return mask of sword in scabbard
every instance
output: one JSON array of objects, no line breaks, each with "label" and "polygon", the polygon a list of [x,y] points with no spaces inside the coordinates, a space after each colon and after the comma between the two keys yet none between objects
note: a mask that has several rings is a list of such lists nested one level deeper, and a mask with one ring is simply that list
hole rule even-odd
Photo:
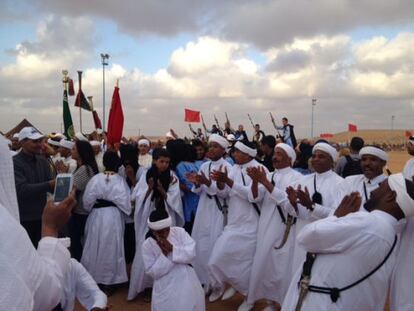
[{"label": "sword in scabbard", "polygon": [[294,223],[294,217],[290,215],[288,215],[286,222],[285,229],[282,241],[281,241],[280,245],[274,247],[274,249],[281,249],[286,243],[288,239],[291,228]]},{"label": "sword in scabbard", "polygon": [[309,288],[310,281],[310,277],[309,276],[305,276],[301,279],[300,284],[300,290],[297,304],[295,310],[296,311],[300,311],[304,300],[306,298]]}]

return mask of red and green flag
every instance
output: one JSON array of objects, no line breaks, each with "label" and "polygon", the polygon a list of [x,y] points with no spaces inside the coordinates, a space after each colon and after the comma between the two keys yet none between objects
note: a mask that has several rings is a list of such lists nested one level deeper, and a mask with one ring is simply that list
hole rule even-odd
[{"label": "red and green flag", "polygon": [[67,90],[64,90],[63,95],[63,113],[64,131],[64,135],[68,138],[66,139],[71,139],[73,138],[75,134],[72,119],[68,101],[68,94]]}]

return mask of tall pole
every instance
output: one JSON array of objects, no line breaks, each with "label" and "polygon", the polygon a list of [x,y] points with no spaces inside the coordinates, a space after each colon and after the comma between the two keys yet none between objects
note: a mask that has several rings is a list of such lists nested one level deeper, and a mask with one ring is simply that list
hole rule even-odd
[{"label": "tall pole", "polygon": [[316,104],[317,99],[315,98],[312,99],[312,104],[311,121],[311,138],[315,137],[314,136],[314,108]]},{"label": "tall pole", "polygon": [[103,129],[102,129],[105,133],[106,125],[106,120],[105,97],[105,66],[109,65],[108,64],[109,54],[103,53],[101,53],[100,56],[101,56],[101,60],[103,71]]}]

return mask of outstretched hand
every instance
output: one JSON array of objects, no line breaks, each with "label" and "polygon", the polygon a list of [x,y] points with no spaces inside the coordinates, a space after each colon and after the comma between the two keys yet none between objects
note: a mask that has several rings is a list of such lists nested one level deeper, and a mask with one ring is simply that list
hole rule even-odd
[{"label": "outstretched hand", "polygon": [[335,211],[334,215],[338,217],[343,217],[351,213],[357,212],[359,209],[361,205],[362,199],[359,193],[357,192],[353,192],[350,194],[345,196],[338,207]]}]

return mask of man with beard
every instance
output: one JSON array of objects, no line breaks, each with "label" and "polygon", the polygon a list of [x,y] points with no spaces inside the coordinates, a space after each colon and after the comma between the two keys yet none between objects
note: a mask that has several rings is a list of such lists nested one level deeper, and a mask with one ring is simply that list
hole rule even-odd
[{"label": "man with beard", "polygon": [[344,198],[333,216],[312,223],[303,228],[297,237],[298,242],[308,253],[303,268],[298,270],[290,285],[282,310],[331,311],[347,310],[383,311],[387,296],[388,286],[395,261],[395,255],[394,250],[397,239],[397,224],[400,219],[414,216],[414,184],[398,173],[390,177],[371,193],[371,198],[366,202],[365,207],[370,213],[358,212],[361,201],[360,193],[354,192]]},{"label": "man with beard", "polygon": [[249,175],[253,181],[251,191],[251,197],[257,197],[258,185],[262,184],[266,190],[264,195],[258,227],[257,240],[257,244],[250,278],[248,295],[244,310],[251,310],[255,302],[261,299],[266,299],[268,306],[263,310],[268,311],[275,310],[276,304],[282,304],[289,285],[293,271],[291,271],[292,265],[292,259],[295,241],[295,231],[294,226],[297,219],[288,213],[289,207],[289,202],[286,194],[285,189],[298,181],[302,176],[299,172],[295,171],[292,166],[296,158],[296,154],[293,148],[283,142],[276,145],[273,157],[273,164],[275,172],[266,174],[264,169],[254,168],[250,170]]},{"label": "man with beard", "polygon": [[[293,208],[293,212],[298,217],[296,226],[297,234],[301,231],[304,226],[314,221],[330,216],[340,203],[344,195],[344,190],[342,186],[343,182],[343,178],[339,176],[332,170],[337,156],[337,150],[325,142],[319,142],[313,147],[312,152],[311,164],[315,171],[313,174],[303,176],[299,181],[295,188],[289,186],[287,189],[289,200]],[[296,242],[293,259],[293,266],[292,271],[295,272],[302,264],[305,259],[305,252],[304,248]]]},{"label": "man with beard", "polygon": [[359,155],[361,159],[361,167],[364,174],[349,176],[344,179],[344,186],[346,193],[358,192],[362,199],[361,208],[367,200],[368,201],[371,192],[379,187],[379,185],[387,178],[383,172],[383,171],[388,159],[388,154],[379,147],[371,146],[366,146],[360,150]]},{"label": "man with beard", "polygon": [[[217,182],[219,189],[229,192],[229,205],[228,223],[214,245],[208,265],[210,276],[210,282],[212,289],[212,293],[209,297],[210,301],[218,300],[223,295],[223,300],[232,297],[238,290],[242,295],[247,296],[248,292],[250,273],[256,246],[257,228],[260,212],[259,205],[263,198],[263,196],[252,198],[249,194],[251,190],[252,180],[248,174],[249,169],[253,167],[262,167],[267,174],[267,169],[254,159],[257,152],[253,143],[244,144],[238,141],[235,145],[235,150],[234,155],[236,163],[231,169],[229,173],[218,170],[213,171],[211,175],[213,180]],[[231,287],[223,294],[225,283],[229,283]],[[263,186],[259,185],[258,193],[264,194]]]}]

